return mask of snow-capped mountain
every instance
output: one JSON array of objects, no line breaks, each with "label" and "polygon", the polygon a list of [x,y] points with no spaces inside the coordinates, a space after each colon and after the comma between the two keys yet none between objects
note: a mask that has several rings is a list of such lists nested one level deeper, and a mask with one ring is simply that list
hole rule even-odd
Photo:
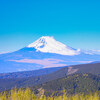
[{"label": "snow-capped mountain", "polygon": [[40,38],[36,41],[32,43],[27,46],[29,48],[34,48],[38,51],[49,53],[54,53],[64,55],[76,55],[80,54],[80,50],[78,48],[77,50],[65,45],[65,44],[60,43],[62,42],[57,41],[52,37],[46,36],[44,36]]},{"label": "snow-capped mountain", "polygon": [[99,53],[100,51],[96,51],[92,50],[93,51],[76,49],[70,47],[66,45],[61,43],[62,42],[57,41],[52,37],[47,36],[43,36],[36,41],[21,49],[17,51],[4,54],[0,54],[0,73],[11,72],[24,71],[40,69],[54,67],[60,67],[72,65],[87,63],[90,63],[100,61],[100,55]]}]

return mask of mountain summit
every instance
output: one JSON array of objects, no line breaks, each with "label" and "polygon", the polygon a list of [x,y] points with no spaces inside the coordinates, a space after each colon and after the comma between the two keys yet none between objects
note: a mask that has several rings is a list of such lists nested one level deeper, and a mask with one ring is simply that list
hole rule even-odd
[{"label": "mountain summit", "polygon": [[78,50],[77,50],[65,45],[58,41],[57,41],[52,37],[47,36],[43,36],[37,40],[36,41],[32,43],[27,46],[29,48],[35,48],[37,52],[38,51],[49,53],[54,53],[64,55],[78,55],[80,52],[79,48]]},{"label": "mountain summit", "polygon": [[46,36],[42,36],[42,37],[38,39],[38,40],[19,50],[9,53],[4,54],[0,54],[0,73],[15,72],[20,71],[24,71],[40,69],[47,68],[56,67],[60,67],[72,65],[87,63],[95,63],[99,61],[100,61],[100,56],[99,51],[84,51],[77,49],[72,48],[58,41],[57,41],[52,37]]}]

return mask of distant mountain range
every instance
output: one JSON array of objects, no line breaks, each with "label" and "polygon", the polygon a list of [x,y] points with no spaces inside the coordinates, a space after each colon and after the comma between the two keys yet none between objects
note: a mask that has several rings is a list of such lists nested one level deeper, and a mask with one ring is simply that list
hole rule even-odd
[{"label": "distant mountain range", "polygon": [[77,49],[72,48],[61,43],[57,41],[52,37],[47,36],[43,36],[36,41],[21,49],[17,51],[9,53],[4,54],[0,54],[0,73],[16,72],[23,71],[28,71],[40,69],[47,68],[58,67],[62,67],[66,66],[79,64],[90,63],[98,61],[100,61],[100,51],[98,50],[99,51],[92,50],[88,51]]},{"label": "distant mountain range", "polygon": [[15,79],[18,78],[16,79],[20,78],[24,78],[33,77],[45,75],[52,73],[62,68],[63,67],[56,67],[52,68],[46,68],[37,70],[27,71],[18,72],[8,73],[0,73],[0,79]]}]

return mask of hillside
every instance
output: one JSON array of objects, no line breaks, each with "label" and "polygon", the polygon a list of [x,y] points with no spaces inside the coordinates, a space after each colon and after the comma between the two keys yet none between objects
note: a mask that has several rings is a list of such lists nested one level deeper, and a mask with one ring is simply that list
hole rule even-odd
[{"label": "hillside", "polygon": [[1,73],[0,75],[0,79],[6,79],[4,78],[9,79],[14,78],[12,79],[18,78],[16,79],[20,78],[24,78],[31,77],[40,76],[44,75],[49,74],[58,70],[62,68],[63,67],[56,67],[52,68],[46,68],[37,70],[27,71],[16,72],[10,73]]},{"label": "hillside", "polygon": [[53,80],[60,78],[61,78],[67,75],[67,69],[68,71],[67,67],[62,73],[62,69],[61,71],[59,70],[46,75],[38,76],[31,77],[21,78],[9,78],[11,79],[8,78],[0,79],[0,89],[1,91],[6,89],[10,89],[14,87],[19,87],[17,88],[24,87],[29,87],[30,85],[30,87],[40,84]]},{"label": "hillside", "polygon": [[64,88],[68,95],[69,94],[84,93],[89,93],[91,90],[91,92],[100,91],[100,77],[95,75],[89,74],[72,74],[74,75],[69,75],[65,77],[51,81],[45,83],[39,86],[39,87],[44,89],[45,90],[45,94],[48,95],[52,94],[52,92],[54,92],[61,93]]},{"label": "hillside", "polygon": [[94,75],[98,75],[99,77],[100,73],[100,63],[95,63],[91,64],[88,64],[76,65],[68,67],[65,67],[51,73],[45,75],[35,76],[28,77],[18,78],[10,78],[10,79],[8,78],[0,79],[0,90],[8,89],[12,88],[16,86],[17,87],[30,87],[45,83],[46,82],[47,82],[61,78],[65,77],[66,76],[71,74],[80,73],[80,74],[83,73],[83,74],[85,73],[89,73]]},{"label": "hillside", "polygon": [[[68,71],[68,75],[74,73],[90,73],[96,75],[100,75],[100,63],[94,63],[90,64],[84,64],[71,66],[67,69],[70,69]],[[63,69],[63,68],[62,67],[62,69]]]}]

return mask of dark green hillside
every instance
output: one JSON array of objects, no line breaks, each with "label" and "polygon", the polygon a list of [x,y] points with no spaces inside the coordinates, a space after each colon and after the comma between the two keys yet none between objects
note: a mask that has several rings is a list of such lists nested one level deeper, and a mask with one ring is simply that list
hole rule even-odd
[{"label": "dark green hillside", "polygon": [[[100,75],[100,63],[93,63],[91,64],[85,64],[70,66],[72,67],[71,71],[68,72],[68,74],[73,74],[70,72],[76,69],[77,71],[73,73],[90,73],[96,75]],[[69,68],[70,68],[70,67],[69,66]]]},{"label": "dark green hillside", "polygon": [[50,74],[39,76],[32,77],[22,78],[14,78],[10,79],[6,78],[4,79],[0,79],[0,89],[1,91],[6,89],[10,89],[14,87],[19,87],[17,88],[24,87],[29,87],[30,85],[30,87],[40,84],[53,80],[64,77],[67,75],[68,68],[64,68],[64,72],[63,70],[59,70],[55,72],[53,72]]},{"label": "dark green hillside", "polygon": [[41,88],[45,89],[46,92],[45,92],[48,96],[48,94],[52,94],[52,93],[57,91],[59,94],[61,91],[61,90],[65,89],[68,94],[81,93],[87,93],[91,91],[91,92],[100,91],[100,77],[95,75],[89,74],[72,74],[74,75],[69,75],[63,78],[58,79],[51,81],[50,81],[39,86],[39,87],[43,87]]},{"label": "dark green hillside", "polygon": [[42,84],[46,82],[47,82],[61,78],[62,78],[68,75],[72,74],[72,75],[76,73],[89,73],[95,75],[100,75],[100,63],[94,63],[96,64],[92,63],[94,64],[88,64],[76,65],[68,67],[61,68],[61,69],[46,75],[38,76],[31,77],[17,78],[8,79],[10,78],[5,79],[7,78],[4,79],[0,79],[0,91],[7,89],[10,89],[16,86],[16,87],[20,88],[18,87],[32,87],[37,85]]}]

